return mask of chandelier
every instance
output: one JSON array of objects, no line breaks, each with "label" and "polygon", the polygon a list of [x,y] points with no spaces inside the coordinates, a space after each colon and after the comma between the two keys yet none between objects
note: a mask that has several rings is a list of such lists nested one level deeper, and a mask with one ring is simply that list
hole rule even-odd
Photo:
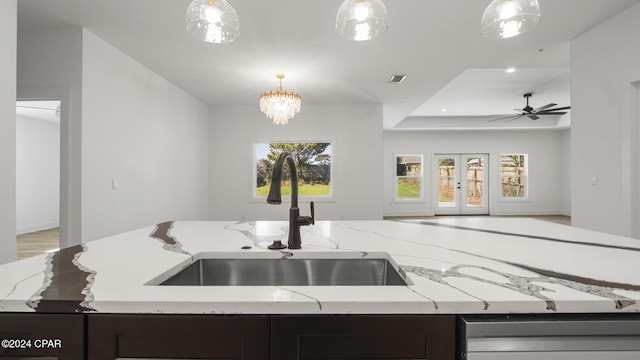
[{"label": "chandelier", "polygon": [[225,0],[193,0],[189,6],[186,13],[187,32],[191,36],[199,40],[211,43],[221,44],[233,42],[239,37],[239,19],[237,14],[233,7]]},{"label": "chandelier", "polygon": [[481,31],[483,36],[490,39],[501,39],[513,37],[519,35],[532,29],[540,22],[540,6],[537,0],[493,0],[485,10],[481,22]]},{"label": "chandelier", "polygon": [[301,97],[297,94],[285,92],[282,87],[282,79],[284,78],[284,74],[277,74],[276,76],[281,83],[275,92],[265,92],[260,97],[260,109],[269,118],[273,119],[273,123],[277,125],[282,125],[287,124],[289,119],[290,119],[300,112],[301,102]]}]

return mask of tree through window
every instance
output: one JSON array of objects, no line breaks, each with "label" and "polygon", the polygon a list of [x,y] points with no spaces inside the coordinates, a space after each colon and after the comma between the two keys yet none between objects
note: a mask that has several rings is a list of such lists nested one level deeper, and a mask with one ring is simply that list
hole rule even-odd
[{"label": "tree through window", "polygon": [[[331,166],[332,160],[331,143],[256,143],[256,178],[254,195],[258,197],[266,197],[269,191],[274,163],[279,154],[285,151],[290,152],[295,161],[298,172],[298,183],[299,197],[309,196],[316,197],[331,196]],[[290,195],[290,177],[286,161],[282,176],[282,195]]]},{"label": "tree through window", "polygon": [[501,161],[500,169],[501,179],[501,197],[506,199],[513,198],[518,199],[527,198],[528,194],[527,177],[527,154],[501,154]]}]

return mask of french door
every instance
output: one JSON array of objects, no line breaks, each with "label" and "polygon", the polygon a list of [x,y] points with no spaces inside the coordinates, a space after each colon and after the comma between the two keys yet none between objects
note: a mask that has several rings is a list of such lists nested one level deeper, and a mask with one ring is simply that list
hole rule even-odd
[{"label": "french door", "polygon": [[488,201],[488,154],[436,154],[434,164],[435,168],[434,195],[435,215],[476,215],[489,214]]}]

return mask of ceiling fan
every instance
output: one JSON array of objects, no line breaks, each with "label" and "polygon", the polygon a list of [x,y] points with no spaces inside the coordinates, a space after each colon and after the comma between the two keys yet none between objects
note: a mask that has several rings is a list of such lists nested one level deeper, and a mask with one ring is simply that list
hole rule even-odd
[{"label": "ceiling fan", "polygon": [[539,116],[548,115],[563,115],[567,113],[565,110],[571,109],[569,106],[554,108],[558,104],[552,103],[533,109],[529,104],[529,99],[532,95],[532,93],[526,93],[522,96],[526,99],[526,106],[521,109],[513,109],[522,113],[489,120],[489,122],[503,120],[512,121],[520,118],[526,116],[533,120],[539,119]]}]

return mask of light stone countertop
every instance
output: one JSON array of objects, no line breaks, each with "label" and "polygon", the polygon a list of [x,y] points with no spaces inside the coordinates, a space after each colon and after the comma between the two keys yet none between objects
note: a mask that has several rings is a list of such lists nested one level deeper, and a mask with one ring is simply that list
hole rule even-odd
[{"label": "light stone countertop", "polygon": [[[279,221],[240,222],[192,221],[168,222],[120,234],[48,254],[0,265],[0,312],[192,313],[197,314],[392,314],[631,313],[640,312],[640,241],[527,218],[452,218],[430,220],[400,221],[317,221],[316,225],[302,228],[302,250],[266,250],[273,239],[286,239],[288,223]],[[200,258],[292,258],[378,257],[385,254],[407,279],[408,286],[164,286],[150,285],[166,277],[169,270],[183,267]]]}]

